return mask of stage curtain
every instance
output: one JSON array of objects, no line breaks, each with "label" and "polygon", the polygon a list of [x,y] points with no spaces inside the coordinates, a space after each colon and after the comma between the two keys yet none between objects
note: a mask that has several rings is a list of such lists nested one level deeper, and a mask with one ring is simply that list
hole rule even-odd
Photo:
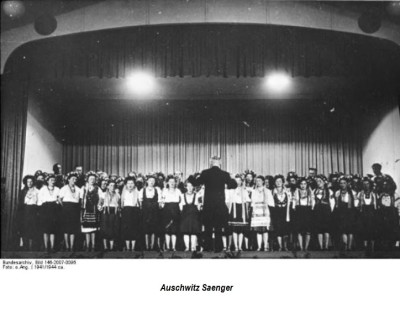
[{"label": "stage curtain", "polygon": [[284,71],[293,76],[366,77],[393,82],[400,78],[400,47],[392,42],[367,36],[322,30],[276,25],[220,24],[183,24],[178,25],[156,25],[104,30],[57,37],[28,43],[20,47],[12,54],[5,67],[5,73],[13,73],[28,72],[30,77],[39,79],[48,78],[93,77],[124,78],[133,70],[142,69],[149,71],[158,77],[192,76],[261,77],[274,70]]},{"label": "stage curtain", "polygon": [[237,101],[209,103],[211,102],[164,102],[149,104],[119,104],[97,105],[95,116],[90,104],[80,105],[77,112],[65,106],[66,111],[62,116],[71,118],[70,122],[65,122],[64,135],[63,163],[66,170],[72,169],[78,163],[86,170],[100,170],[124,176],[131,170],[144,173],[155,171],[171,173],[177,170],[183,171],[185,176],[208,167],[210,157],[214,155],[221,156],[223,168],[232,173],[239,173],[249,168],[262,175],[285,173],[293,169],[300,175],[307,174],[308,167],[317,167],[320,173],[328,174],[338,170],[347,173],[362,173],[362,158],[360,132],[357,118],[350,113],[345,112],[330,115],[319,108],[320,104],[311,105],[281,100],[268,105],[264,102]]},{"label": "stage curtain", "polygon": [[1,223],[2,245],[2,250],[6,249],[6,244],[10,244],[15,236],[14,229],[18,195],[21,187],[23,166],[23,160],[25,145],[25,139],[28,96],[28,81],[19,81],[11,80],[6,76],[2,76],[1,81],[1,144],[1,176],[2,182],[1,205]]}]

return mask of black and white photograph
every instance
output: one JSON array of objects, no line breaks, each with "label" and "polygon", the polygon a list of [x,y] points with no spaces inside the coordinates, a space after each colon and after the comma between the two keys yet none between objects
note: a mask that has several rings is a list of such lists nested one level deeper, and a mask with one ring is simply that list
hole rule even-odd
[{"label": "black and white photograph", "polygon": [[[34,270],[64,264],[105,265],[132,265],[134,269],[172,267],[171,273],[191,269],[194,274],[201,263],[222,263],[234,277],[252,267],[291,260],[289,268],[319,261],[331,262],[332,267],[343,260],[379,262],[379,268],[400,256],[400,1],[277,1],[255,0],[116,0],[44,1],[1,1],[1,256],[3,270],[25,267]],[[154,288],[157,293],[197,289],[233,295],[240,285],[222,279],[216,287],[197,280],[184,288],[167,281]]]}]

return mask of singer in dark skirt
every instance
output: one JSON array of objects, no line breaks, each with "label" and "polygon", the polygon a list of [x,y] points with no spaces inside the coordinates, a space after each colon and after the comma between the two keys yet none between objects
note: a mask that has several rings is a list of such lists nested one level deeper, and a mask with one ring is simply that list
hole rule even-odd
[{"label": "singer in dark skirt", "polygon": [[375,207],[375,200],[374,200],[376,196],[371,193],[369,197],[366,195],[360,196],[361,205],[360,210],[359,218],[360,226],[359,234],[361,239],[365,241],[372,241],[376,240],[377,234],[377,217],[376,213],[377,211]]},{"label": "singer in dark skirt", "polygon": [[378,200],[378,220],[380,225],[379,230],[380,237],[384,246],[384,249],[393,249],[395,243],[399,238],[399,217],[398,210],[394,204],[394,198],[393,194],[388,192],[384,191],[380,196]]},{"label": "singer in dark skirt", "polygon": [[28,175],[23,178],[24,188],[21,192],[19,199],[19,209],[17,215],[17,219],[19,228],[18,230],[19,234],[22,239],[22,244],[23,246],[26,239],[29,245],[24,247],[31,251],[32,247],[33,239],[37,236],[38,222],[38,198],[39,190],[35,186],[35,180],[34,176]]},{"label": "singer in dark skirt", "polygon": [[158,214],[159,216],[159,204],[158,199],[159,193],[160,195],[159,189],[155,188],[155,192],[153,196],[151,198],[147,196],[146,189],[143,189],[143,199],[142,203],[143,213],[143,230],[145,234],[150,234],[148,235],[155,234],[157,231],[157,223],[159,219]]},{"label": "singer in dark skirt", "polygon": [[311,221],[312,223],[312,208],[314,200],[313,198],[313,194],[309,186],[305,177],[299,179],[299,189],[296,190],[295,195],[295,209],[291,218],[292,223],[293,231],[297,236],[300,250],[308,250],[312,228]]},{"label": "singer in dark skirt", "polygon": [[332,224],[331,215],[332,209],[330,202],[333,193],[327,186],[327,181],[326,177],[322,175],[318,175],[316,178],[317,187],[314,192],[314,197],[315,203],[312,216],[313,220],[313,231],[317,234],[319,247],[322,250],[328,250],[329,244],[330,233],[332,229]]},{"label": "singer in dark skirt", "polygon": [[107,184],[107,190],[104,194],[104,198],[101,210],[100,227],[100,233],[103,239],[104,250],[114,250],[114,241],[119,238],[120,230],[120,196],[115,190],[116,182],[110,180]]},{"label": "singer in dark skirt", "polygon": [[359,193],[358,198],[360,203],[360,207],[358,217],[358,231],[360,239],[364,241],[364,245],[367,249],[370,241],[370,248],[373,252],[375,241],[377,238],[378,225],[377,218],[377,199],[376,194],[372,192],[372,180],[368,177],[364,177],[362,181],[363,187],[362,191]]},{"label": "singer in dark skirt", "polygon": [[165,231],[165,233],[170,235],[174,235],[178,234],[180,225],[180,212],[179,203],[177,202],[172,202],[168,203],[165,203],[165,205],[163,209],[163,224]]},{"label": "singer in dark skirt", "polygon": [[180,231],[183,235],[185,247],[185,251],[188,251],[190,247],[192,251],[196,251],[197,247],[197,237],[201,232],[201,226],[199,206],[198,204],[197,195],[194,191],[193,180],[189,179],[192,181],[186,180],[184,187],[187,192],[183,195],[181,205],[182,210],[181,214],[180,227]]},{"label": "singer in dark skirt", "polygon": [[180,232],[184,234],[199,234],[201,231],[200,217],[200,213],[198,207],[196,203],[196,194],[193,194],[191,203],[188,202],[186,194],[184,194],[183,199],[184,199],[184,203],[181,216],[180,223]]},{"label": "singer in dark skirt", "polygon": [[342,176],[339,180],[340,190],[336,191],[335,196],[335,209],[333,213],[334,219],[334,223],[337,234],[341,236],[343,248],[345,250],[353,250],[353,239],[356,232],[357,225],[356,224],[357,212],[356,208],[357,204],[356,196],[354,191],[350,189],[348,179]]},{"label": "singer in dark skirt", "polygon": [[[338,196],[338,201],[336,202],[337,206],[334,212],[335,218],[335,223],[338,234],[354,234],[356,231],[356,217],[357,213],[353,205],[349,205],[349,202],[341,201],[342,196]],[[335,193],[340,193],[340,190]]]},{"label": "singer in dark skirt", "polygon": [[42,232],[46,234],[55,234],[60,226],[59,220],[60,216],[60,213],[61,209],[59,204],[55,202],[47,202],[42,204],[40,212],[40,217]]},{"label": "singer in dark skirt", "polygon": [[63,231],[67,234],[76,234],[80,233],[81,229],[80,217],[81,213],[80,214],[81,210],[79,203],[65,202],[63,202],[62,211]]},{"label": "singer in dark skirt", "polygon": [[163,231],[158,230],[158,226],[162,225],[161,220],[161,215],[159,202],[161,199],[162,192],[161,192],[160,188],[155,186],[156,182],[156,177],[152,175],[148,175],[146,182],[146,186],[140,191],[139,195],[139,199],[141,204],[142,212],[142,220],[143,232],[145,236],[145,244],[146,250],[150,250],[155,249],[155,239],[156,235],[163,234]]},{"label": "singer in dark skirt", "polygon": [[23,208],[22,223],[22,236],[25,238],[30,239],[34,239],[37,233],[38,221],[38,209],[39,209],[37,205],[32,205],[24,204]]},{"label": "singer in dark skirt", "polygon": [[[105,206],[101,214],[100,232],[103,238],[109,240],[114,241],[119,235],[119,228],[120,224],[118,223],[120,222],[119,217],[118,207],[114,206]],[[113,245],[109,248],[113,250]]]},{"label": "singer in dark skirt", "polygon": [[294,216],[293,227],[295,233],[300,234],[310,234],[312,229],[312,224],[311,226],[312,218],[312,212],[311,205],[299,204],[300,205],[296,205],[296,208]]},{"label": "singer in dark skirt", "polygon": [[59,203],[59,197],[60,189],[54,186],[55,182],[55,178],[54,175],[49,175],[46,179],[48,185],[41,188],[38,195],[38,204],[41,205],[40,210],[40,220],[41,228],[43,233],[45,249],[48,250],[48,243],[50,239],[50,247],[51,251],[54,251],[55,233],[60,229],[60,223],[61,209]]},{"label": "singer in dark skirt", "polygon": [[135,248],[136,241],[140,239],[142,221],[141,212],[139,206],[139,192],[135,186],[135,178],[131,177],[125,178],[125,187],[122,192],[121,199],[121,235],[123,240],[125,240],[126,249],[132,252]]},{"label": "singer in dark skirt", "polygon": [[273,191],[273,196],[275,205],[274,216],[272,222],[274,233],[276,235],[278,244],[279,246],[278,250],[288,250],[287,246],[289,230],[289,224],[288,217],[289,207],[291,203],[290,197],[290,193],[285,190],[283,186],[284,178],[281,174],[274,177],[276,187]]},{"label": "singer in dark skirt", "polygon": [[121,210],[121,235],[123,240],[130,241],[135,241],[139,239],[141,231],[141,214],[139,206],[124,206]]},{"label": "singer in dark skirt", "polygon": [[317,197],[316,197],[315,201],[315,205],[313,213],[313,223],[314,227],[313,228],[315,233],[320,234],[326,233],[330,233],[332,227],[331,224],[331,208],[329,202],[329,200],[322,200]]},{"label": "singer in dark skirt", "polygon": [[80,197],[80,190],[75,184],[77,180],[78,174],[74,172],[67,173],[67,182],[69,183],[63,186],[60,191],[60,198],[62,202],[62,227],[64,235],[64,242],[66,251],[74,250],[75,235],[81,232],[81,227],[80,217],[81,213],[81,208],[79,203]]},{"label": "singer in dark skirt", "polygon": [[164,205],[162,209],[162,228],[165,235],[165,242],[167,250],[172,249],[172,251],[176,251],[176,237],[179,232],[180,222],[180,205],[182,194],[178,188],[176,188],[176,179],[172,176],[168,176],[167,181],[167,188],[163,190],[162,198],[162,202]]},{"label": "singer in dark skirt", "polygon": [[97,173],[90,171],[86,175],[87,184],[86,184],[81,188],[81,192],[80,199],[81,197],[82,215],[82,226],[81,230],[85,235],[85,247],[86,251],[95,250],[96,234],[98,230],[100,221],[100,215],[98,210],[100,203],[100,188],[96,184]]}]

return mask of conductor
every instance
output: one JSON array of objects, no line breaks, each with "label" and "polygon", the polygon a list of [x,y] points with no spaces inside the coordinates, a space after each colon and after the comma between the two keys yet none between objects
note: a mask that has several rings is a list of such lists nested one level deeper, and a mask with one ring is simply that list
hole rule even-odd
[{"label": "conductor", "polygon": [[214,228],[215,236],[215,251],[219,251],[222,243],[222,229],[226,227],[228,223],[228,209],[225,202],[225,184],[229,190],[237,187],[236,181],[230,177],[229,173],[220,169],[221,165],[220,158],[215,156],[210,159],[211,168],[202,171],[196,182],[199,185],[205,184],[203,215],[203,221],[205,229],[205,250],[212,250],[212,233]]}]

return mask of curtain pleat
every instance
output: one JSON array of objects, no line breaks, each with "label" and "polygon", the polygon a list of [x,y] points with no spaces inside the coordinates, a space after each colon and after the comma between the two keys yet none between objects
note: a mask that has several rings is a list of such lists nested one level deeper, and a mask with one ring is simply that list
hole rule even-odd
[{"label": "curtain pleat", "polygon": [[85,170],[100,170],[125,176],[131,170],[146,173],[154,171],[169,173],[179,170],[187,176],[208,167],[210,156],[221,155],[223,167],[234,174],[249,168],[262,175],[284,173],[292,170],[301,175],[307,173],[309,167],[317,167],[320,173],[328,174],[338,170],[348,173],[362,173],[361,138],[353,129],[357,127],[357,119],[349,114],[345,119],[341,116],[332,116],[328,120],[316,114],[314,109],[303,103],[297,105],[307,109],[298,114],[292,109],[297,104],[287,105],[284,101],[264,106],[252,101],[212,103],[208,102],[183,102],[175,101],[167,105],[163,102],[124,105],[120,104],[99,105],[96,117],[84,112],[91,112],[82,105],[81,119],[72,121],[66,129],[63,162],[67,170],[71,169],[77,164],[82,164]]}]

